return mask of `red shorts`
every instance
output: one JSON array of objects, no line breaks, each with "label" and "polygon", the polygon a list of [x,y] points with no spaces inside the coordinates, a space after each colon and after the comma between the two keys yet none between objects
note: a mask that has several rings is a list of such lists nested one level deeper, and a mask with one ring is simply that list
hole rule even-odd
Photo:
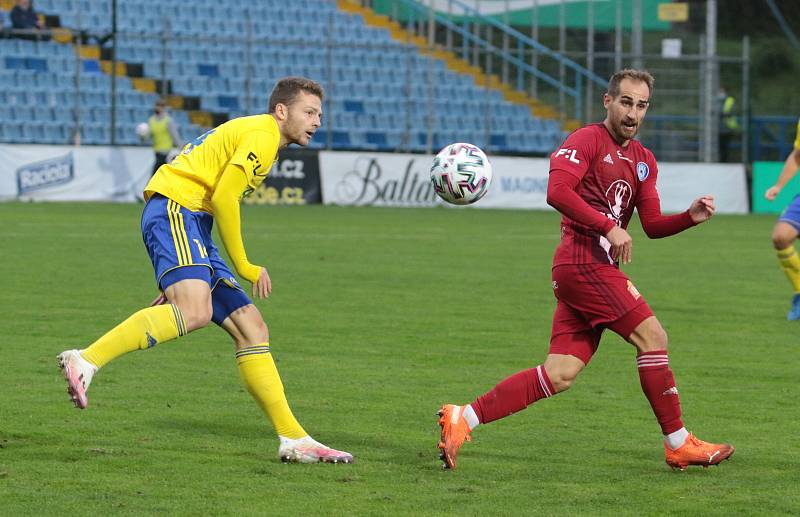
[{"label": "red shorts", "polygon": [[563,265],[553,268],[552,275],[554,293],[558,301],[554,315],[551,336],[550,353],[572,355],[578,358],[587,364],[597,349],[603,329],[609,328],[626,339],[642,321],[654,314],[644,299],[625,274],[614,266],[602,264],[580,264],[578,265]]}]

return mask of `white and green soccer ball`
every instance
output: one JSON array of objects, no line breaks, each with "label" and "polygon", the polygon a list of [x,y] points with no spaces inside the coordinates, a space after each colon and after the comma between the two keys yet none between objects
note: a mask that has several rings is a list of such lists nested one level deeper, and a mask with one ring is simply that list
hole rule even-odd
[{"label": "white and green soccer ball", "polygon": [[477,146],[467,143],[453,143],[442,149],[434,158],[431,169],[431,181],[436,194],[449,203],[457,205],[466,205],[474,203],[481,199],[487,192],[492,180],[492,167],[485,153]]}]

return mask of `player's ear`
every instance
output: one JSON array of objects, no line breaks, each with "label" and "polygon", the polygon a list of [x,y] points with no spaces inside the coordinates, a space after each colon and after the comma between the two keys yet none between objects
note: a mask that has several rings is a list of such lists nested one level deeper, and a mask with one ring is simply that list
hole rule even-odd
[{"label": "player's ear", "polygon": [[282,103],[277,103],[275,107],[275,116],[280,120],[285,120],[287,116],[288,112],[288,109],[286,105]]}]

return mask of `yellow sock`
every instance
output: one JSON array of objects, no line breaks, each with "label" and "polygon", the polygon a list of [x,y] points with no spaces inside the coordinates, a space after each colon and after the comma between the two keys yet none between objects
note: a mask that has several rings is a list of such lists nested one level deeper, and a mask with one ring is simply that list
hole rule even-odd
[{"label": "yellow sock", "polygon": [[795,293],[800,293],[800,259],[794,246],[791,246],[782,250],[778,250],[777,254],[781,265],[787,277],[793,286]]},{"label": "yellow sock", "polygon": [[107,333],[87,348],[81,351],[82,357],[99,368],[118,357],[132,351],[149,348],[159,343],[171,340],[186,334],[186,327],[182,316],[178,308],[172,304],[166,304],[143,309],[135,313]]},{"label": "yellow sock", "polygon": [[237,363],[243,382],[249,392],[257,402],[272,423],[278,435],[293,439],[302,438],[308,434],[297,421],[292,413],[286,400],[282,383],[270,352],[268,342],[263,344],[246,347],[236,352]]}]

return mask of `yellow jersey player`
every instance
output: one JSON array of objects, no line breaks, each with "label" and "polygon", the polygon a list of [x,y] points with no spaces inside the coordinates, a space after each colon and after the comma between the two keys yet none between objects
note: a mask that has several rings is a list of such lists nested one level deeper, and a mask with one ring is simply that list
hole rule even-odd
[{"label": "yellow jersey player", "polygon": [[[787,316],[787,320],[800,320],[800,259],[794,246],[794,242],[800,232],[800,194],[798,194],[783,212],[774,227],[772,235],[772,240],[782,267],[794,290],[790,311]],[[793,149],[785,160],[782,170],[775,184],[765,191],[765,199],[773,201],[783,188],[797,173],[800,166],[800,121],[799,119]]]},{"label": "yellow jersey player", "polygon": [[121,355],[172,340],[214,322],[228,332],[235,342],[237,364],[244,384],[272,423],[279,437],[279,456],[283,461],[349,463],[354,460],[351,454],[330,448],[314,440],[295,419],[286,400],[282,383],[270,352],[268,329],[259,311],[238,283],[220,254],[210,234],[215,220],[224,245],[238,274],[252,284],[252,295],[257,298],[268,297],[272,288],[268,270],[248,261],[241,237],[239,205],[242,197],[258,187],[269,173],[279,150],[292,143],[306,146],[321,124],[323,89],[316,82],[300,77],[287,77],[277,82],[270,96],[268,113],[233,119],[207,132],[186,145],[172,162],[160,167],[145,188],[145,205],[141,222],[142,236],[153,265],[158,286],[163,293],[162,303],[138,311],[85,349],[64,351],[58,358],[73,403],[83,410],[88,404],[86,392],[97,370]]}]

